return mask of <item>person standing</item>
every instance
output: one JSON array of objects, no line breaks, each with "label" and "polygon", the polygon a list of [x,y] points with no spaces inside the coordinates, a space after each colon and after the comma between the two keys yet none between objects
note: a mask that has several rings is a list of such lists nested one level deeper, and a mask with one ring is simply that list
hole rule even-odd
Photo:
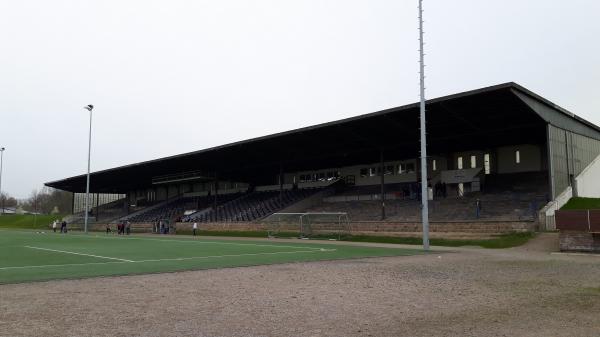
[{"label": "person standing", "polygon": [[198,226],[197,222],[194,222],[193,225],[193,236],[196,236],[197,226]]},{"label": "person standing", "polygon": [[56,233],[57,224],[57,220],[54,220],[52,224],[52,228],[54,233]]},{"label": "person standing", "polygon": [[112,233],[111,232],[110,223],[109,225],[107,222],[106,227],[106,234]]},{"label": "person standing", "polygon": [[479,198],[477,198],[476,201],[476,218],[478,219],[480,218],[481,208],[481,202]]},{"label": "person standing", "polygon": [[131,229],[131,223],[128,221],[126,221],[125,225],[126,235],[130,235]]},{"label": "person standing", "polygon": [[60,232],[63,233],[67,233],[67,222],[63,220],[61,224],[61,227]]}]

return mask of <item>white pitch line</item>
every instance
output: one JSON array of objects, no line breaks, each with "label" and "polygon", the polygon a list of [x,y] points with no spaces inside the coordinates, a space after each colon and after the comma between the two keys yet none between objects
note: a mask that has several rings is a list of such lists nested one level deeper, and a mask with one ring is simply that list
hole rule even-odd
[{"label": "white pitch line", "polygon": [[124,262],[136,262],[132,260],[110,257],[81,253],[65,251],[38,247],[28,246],[23,246],[27,248],[40,250],[49,251],[62,253],[76,255],[86,256],[105,259],[116,260]]},{"label": "white pitch line", "polygon": [[67,264],[60,264],[40,265],[18,266],[4,267],[0,267],[0,270],[27,269],[30,268],[43,268],[54,267],[75,266],[83,266],[94,265],[115,264],[129,263],[131,262],[117,261],[112,261],[110,262],[93,262],[89,263]]},{"label": "white pitch line", "polygon": [[[101,235],[97,235],[71,234],[69,232],[69,236],[81,237],[91,239],[105,239],[128,240],[137,240],[150,241],[169,242],[192,243],[213,244],[243,246],[268,247],[281,248],[296,248],[316,250],[317,251],[321,249],[317,247],[285,245],[269,244],[238,243],[234,242],[206,241],[197,240],[191,239],[185,240],[167,239],[169,238],[161,239],[156,238],[134,237],[118,237]],[[34,232],[21,231],[7,230],[3,230],[9,232],[32,233]]]},{"label": "white pitch line", "polygon": [[[241,254],[219,255],[211,256],[189,257],[180,258],[162,259],[136,260],[138,261],[127,260],[110,262],[94,262],[90,263],[68,264],[44,265],[19,266],[5,267],[0,267],[0,270],[25,269],[30,268],[40,268],[74,266],[100,265],[109,264],[136,263],[171,261],[176,261],[198,259],[220,258],[233,257],[252,256],[265,255],[288,254],[305,253],[328,252],[336,251],[336,249],[321,249],[317,251],[314,250],[306,251],[272,252],[266,253],[253,253]],[[41,249],[36,247],[31,247],[25,246],[28,248]]]},{"label": "white pitch line", "polygon": [[211,256],[191,257],[187,257],[167,259],[154,259],[135,261],[136,262],[149,262],[172,261],[177,261],[197,259],[221,258],[232,257],[255,256],[265,255],[288,254],[305,253],[328,252],[336,251],[336,249],[319,249],[321,250],[300,251],[278,252],[255,253],[235,254],[219,255]]}]

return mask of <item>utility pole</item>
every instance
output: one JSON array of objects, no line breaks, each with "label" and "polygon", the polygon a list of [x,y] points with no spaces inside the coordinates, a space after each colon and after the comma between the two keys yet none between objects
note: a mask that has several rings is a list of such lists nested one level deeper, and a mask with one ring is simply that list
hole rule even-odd
[{"label": "utility pole", "polygon": [[425,89],[424,60],[423,19],[423,0],[419,0],[419,32],[420,54],[420,123],[421,167],[421,188],[422,210],[423,250],[429,250],[429,239],[428,194],[427,166],[426,135]]}]

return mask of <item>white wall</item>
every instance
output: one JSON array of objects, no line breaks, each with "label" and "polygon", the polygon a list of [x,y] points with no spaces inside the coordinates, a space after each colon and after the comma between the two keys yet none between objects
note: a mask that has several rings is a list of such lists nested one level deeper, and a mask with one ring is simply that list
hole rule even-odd
[{"label": "white wall", "polygon": [[[497,165],[498,173],[512,173],[523,172],[542,171],[542,165],[541,150],[539,146],[527,144],[522,145],[501,147],[497,148]],[[520,163],[516,163],[515,158],[515,153],[518,149],[520,153]]]},{"label": "white wall", "polygon": [[592,197],[596,198],[600,197],[600,156],[598,156],[581,173],[575,178],[576,184],[576,190],[577,196],[582,197]]}]

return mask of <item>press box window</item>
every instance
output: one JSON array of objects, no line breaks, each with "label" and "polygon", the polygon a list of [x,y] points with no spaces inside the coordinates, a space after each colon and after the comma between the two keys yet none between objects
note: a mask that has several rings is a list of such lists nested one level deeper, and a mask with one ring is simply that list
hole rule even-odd
[{"label": "press box window", "polygon": [[366,177],[368,174],[368,170],[367,168],[364,168],[360,169],[360,176],[362,177]]},{"label": "press box window", "polygon": [[462,156],[457,158],[457,168],[460,169],[458,170],[463,169],[463,158]]},{"label": "press box window", "polygon": [[475,168],[477,167],[477,163],[476,156],[474,156],[474,155],[470,157],[471,163],[471,168]]},{"label": "press box window", "polygon": [[515,152],[515,161],[518,165],[521,161],[520,156],[520,152],[521,151],[517,150]]}]

